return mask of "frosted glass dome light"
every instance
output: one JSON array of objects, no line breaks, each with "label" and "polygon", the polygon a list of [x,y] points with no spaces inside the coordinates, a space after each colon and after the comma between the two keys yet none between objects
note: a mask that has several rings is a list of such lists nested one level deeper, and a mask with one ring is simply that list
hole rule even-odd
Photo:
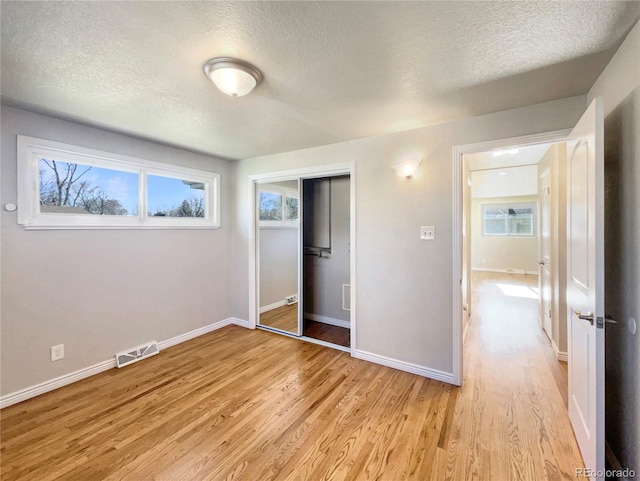
[{"label": "frosted glass dome light", "polygon": [[256,67],[244,61],[238,59],[226,58],[215,58],[208,61],[204,67],[204,72],[216,86],[219,89],[224,93],[230,96],[237,97],[246,95],[252,91],[262,80],[262,74]]}]

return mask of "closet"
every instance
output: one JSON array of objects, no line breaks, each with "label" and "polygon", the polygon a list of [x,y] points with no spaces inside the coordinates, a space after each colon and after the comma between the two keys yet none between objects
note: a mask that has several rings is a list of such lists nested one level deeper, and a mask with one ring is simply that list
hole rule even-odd
[{"label": "closet", "polygon": [[350,175],[302,178],[276,182],[256,182],[256,227],[257,267],[258,327],[346,350],[350,347],[350,279],[351,249]]}]

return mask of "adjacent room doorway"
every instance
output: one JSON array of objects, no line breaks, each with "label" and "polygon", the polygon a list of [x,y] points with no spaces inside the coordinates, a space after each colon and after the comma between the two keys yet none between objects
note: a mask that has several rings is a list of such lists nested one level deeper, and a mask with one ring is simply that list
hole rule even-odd
[{"label": "adjacent room doorway", "polygon": [[[454,147],[453,156],[454,189],[453,196],[454,223],[453,228],[454,247],[453,266],[453,310],[457,319],[453,322],[454,346],[454,382],[462,385],[464,332],[469,318],[468,304],[470,292],[461,284],[471,270],[470,257],[463,252],[469,246],[467,221],[470,203],[468,192],[470,169],[464,159],[465,155],[499,149],[515,149],[547,143],[566,143],[566,147],[559,148],[565,153],[564,162],[558,162],[565,177],[561,180],[566,190],[566,200],[560,203],[567,208],[557,210],[566,212],[566,238],[563,244],[567,252],[557,257],[566,261],[565,281],[559,280],[559,290],[567,297],[565,302],[568,374],[568,414],[586,467],[596,473],[604,473],[604,328],[605,324],[604,303],[604,121],[602,98],[595,98],[574,129]],[[553,242],[560,241],[551,234],[551,259],[554,254]],[[552,307],[551,331],[554,332]],[[605,479],[599,475],[591,479]],[[489,212],[496,215],[501,212]]]}]

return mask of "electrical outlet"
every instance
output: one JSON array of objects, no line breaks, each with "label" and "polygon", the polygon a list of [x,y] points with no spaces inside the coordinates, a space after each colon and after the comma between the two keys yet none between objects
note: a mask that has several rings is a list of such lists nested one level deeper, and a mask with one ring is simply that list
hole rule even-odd
[{"label": "electrical outlet", "polygon": [[60,345],[51,346],[51,362],[56,361],[64,358],[64,344],[60,344]]}]

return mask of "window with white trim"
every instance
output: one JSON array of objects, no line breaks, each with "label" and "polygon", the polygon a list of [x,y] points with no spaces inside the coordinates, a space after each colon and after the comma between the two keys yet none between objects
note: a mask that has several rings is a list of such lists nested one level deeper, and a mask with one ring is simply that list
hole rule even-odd
[{"label": "window with white trim", "polygon": [[200,170],[115,154],[18,135],[18,223],[29,229],[87,228],[219,228],[219,174]]},{"label": "window with white trim", "polygon": [[482,204],[482,232],[484,236],[497,237],[534,237],[536,234],[536,214],[537,208],[535,203],[510,203],[506,204]]},{"label": "window with white trim", "polygon": [[259,225],[262,227],[297,227],[299,219],[299,195],[297,190],[269,184],[258,185],[258,213]]}]

